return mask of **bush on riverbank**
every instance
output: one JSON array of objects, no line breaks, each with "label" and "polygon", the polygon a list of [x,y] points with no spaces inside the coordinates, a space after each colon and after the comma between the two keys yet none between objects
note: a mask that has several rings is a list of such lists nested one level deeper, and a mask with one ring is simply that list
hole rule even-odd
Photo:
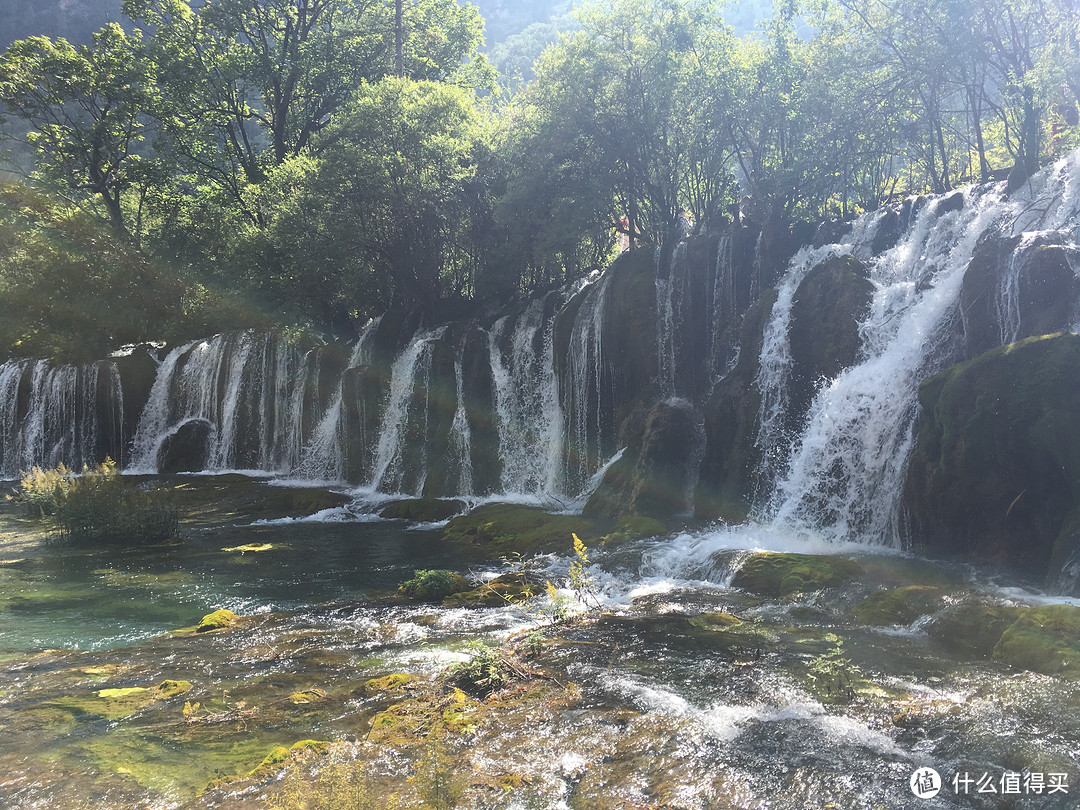
[{"label": "bush on riverbank", "polygon": [[25,505],[32,515],[48,518],[54,526],[50,540],[59,543],[111,543],[129,545],[162,542],[175,536],[178,522],[177,510],[167,500],[162,490],[143,490],[126,482],[120,477],[114,461],[107,459],[95,468],[84,467],[80,476],[62,465],[52,469],[34,468],[22,476],[20,491],[16,498]]}]

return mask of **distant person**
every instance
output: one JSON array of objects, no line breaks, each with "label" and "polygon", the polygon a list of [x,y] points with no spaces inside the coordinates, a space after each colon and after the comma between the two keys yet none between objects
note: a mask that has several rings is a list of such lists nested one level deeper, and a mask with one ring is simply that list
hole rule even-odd
[{"label": "distant person", "polygon": [[693,222],[688,211],[684,208],[679,210],[677,223],[680,234],[681,237],[685,238],[692,234],[693,230]]},{"label": "distant person", "polygon": [[619,230],[618,239],[620,250],[624,251],[629,249],[630,232],[629,230],[630,226],[628,216],[624,215],[618,220],[618,228]]}]

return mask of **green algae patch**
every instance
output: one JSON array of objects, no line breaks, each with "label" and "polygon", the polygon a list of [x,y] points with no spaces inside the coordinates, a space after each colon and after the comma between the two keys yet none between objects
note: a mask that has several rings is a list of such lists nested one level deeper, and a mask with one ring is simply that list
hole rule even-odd
[{"label": "green algae patch", "polygon": [[733,578],[732,585],[764,596],[781,597],[797,593],[814,591],[836,586],[855,577],[861,570],[858,564],[847,558],[823,555],[809,555],[775,552],[759,552],[750,556]]},{"label": "green algae patch", "polygon": [[413,522],[436,522],[446,520],[461,513],[466,507],[463,501],[451,499],[447,500],[432,498],[414,498],[396,501],[388,505],[379,513],[381,517],[389,519],[401,519]]},{"label": "green algae patch", "polygon": [[189,681],[183,680],[175,680],[165,679],[155,687],[155,697],[165,699],[186,693],[192,689],[192,685]]},{"label": "green algae patch", "polygon": [[227,609],[219,609],[203,617],[195,628],[195,633],[202,633],[229,628],[240,618],[235,613]]},{"label": "green algae patch", "polygon": [[568,515],[554,515],[532,507],[513,504],[492,503],[480,506],[467,514],[452,518],[444,529],[444,540],[479,546],[485,551],[494,555],[543,553],[541,552],[570,553],[572,549],[571,535],[575,534],[587,541],[603,536],[600,525],[584,517]]},{"label": "green algae patch", "polygon": [[1062,675],[1074,678],[1080,677],[1080,607],[1069,605],[1050,605],[1025,609],[1016,621],[1005,630],[993,651],[993,659],[1013,666],[1045,674]]},{"label": "green algae patch", "polygon": [[469,590],[469,582],[465,577],[458,573],[447,570],[437,569],[429,570],[414,570],[414,577],[400,585],[397,592],[400,597],[414,601],[437,602],[452,594]]},{"label": "green algae patch", "polygon": [[63,697],[49,702],[48,706],[68,711],[77,716],[82,715],[98,716],[110,720],[116,720],[136,714],[156,699],[153,691],[147,687],[125,687],[123,688],[109,688],[96,691],[92,695]]},{"label": "green algae patch", "polygon": [[481,585],[474,589],[450,595],[441,602],[444,607],[496,607],[520,603],[543,592],[544,586],[523,573],[511,573],[502,575]]},{"label": "green algae patch", "polygon": [[278,746],[269,752],[259,765],[248,773],[248,776],[255,776],[275,771],[281,766],[287,762],[290,756],[290,749],[284,746]]},{"label": "green algae patch", "polygon": [[414,680],[413,676],[405,673],[395,673],[381,677],[368,679],[363,686],[363,692],[368,695],[373,695],[398,691],[402,689]]},{"label": "green algae patch", "polygon": [[247,553],[259,553],[273,550],[278,547],[269,543],[249,543],[242,545],[222,548],[222,552],[246,554]]},{"label": "green algae patch", "polygon": [[628,541],[649,537],[657,537],[666,535],[668,531],[667,527],[660,521],[655,518],[641,515],[624,515],[617,521],[615,529],[601,538],[602,544],[606,547],[612,547]]},{"label": "green algae patch", "polygon": [[745,622],[730,613],[722,612],[707,612],[691,618],[689,621],[692,626],[707,630],[724,630],[741,625]]},{"label": "green algae patch", "polygon": [[941,589],[923,585],[910,585],[897,588],[872,592],[861,602],[852,608],[852,616],[858,623],[874,626],[899,625],[908,625],[921,616],[932,613],[942,607],[945,594]]},{"label": "green algae patch", "polygon": [[980,603],[961,603],[947,608],[934,616],[925,626],[926,633],[944,648],[955,654],[978,658],[990,658],[997,644],[1006,630],[1017,620],[1025,609],[1017,606]]},{"label": "green algae patch", "polygon": [[321,703],[328,700],[328,695],[324,690],[317,688],[310,688],[291,693],[288,701],[295,705],[305,705]]}]

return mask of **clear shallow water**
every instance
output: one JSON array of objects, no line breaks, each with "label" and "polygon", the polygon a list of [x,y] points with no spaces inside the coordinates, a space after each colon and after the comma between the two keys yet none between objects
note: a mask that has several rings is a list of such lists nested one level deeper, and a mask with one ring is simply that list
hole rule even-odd
[{"label": "clear shallow water", "polygon": [[[1072,807],[1079,788],[1080,692],[1073,681],[1015,670],[985,658],[966,656],[928,636],[924,617],[907,625],[868,627],[853,620],[851,611],[872,589],[922,581],[938,582],[951,600],[1039,601],[1029,590],[1005,590],[971,572],[897,554],[871,555],[859,546],[815,545],[758,528],[694,533],[591,552],[600,606],[593,620],[554,629],[536,664],[578,691],[566,705],[513,710],[448,742],[447,760],[455,773],[522,780],[496,800],[466,793],[460,807],[534,808],[644,806],[742,808]],[[378,600],[420,566],[486,571],[500,567],[440,543],[438,529],[416,531],[393,521],[346,522],[329,520],[212,525],[187,530],[183,545],[164,551],[94,553],[44,549],[0,570],[3,628],[0,659],[0,802],[5,807],[268,807],[277,783],[197,795],[213,778],[250,772],[273,747],[309,738],[345,741],[395,789],[408,790],[418,754],[365,743],[375,714],[401,698],[366,693],[364,680],[402,670],[418,678],[418,695],[441,688],[432,679],[479,637],[497,643],[543,621],[536,606],[479,610],[393,605]],[[731,586],[732,577],[754,548],[850,554],[863,569],[859,580],[828,591],[766,599]],[[934,799],[916,799],[907,785],[911,772],[928,764],[950,779],[956,774],[1065,773],[1070,795],[956,795],[950,785]],[[839,701],[822,693],[809,673],[838,643],[856,671],[853,694]],[[117,709],[101,696],[102,689],[151,689],[167,678],[191,682],[185,694]],[[236,630],[206,637],[169,634],[221,606],[245,616]],[[570,561],[550,557],[536,563],[541,575],[560,583]],[[249,543],[272,545],[271,551],[241,553],[221,550]],[[709,616],[734,615],[743,623],[728,629]],[[323,693],[313,704],[294,701],[305,689]],[[183,714],[184,703],[200,704],[193,720]]]}]

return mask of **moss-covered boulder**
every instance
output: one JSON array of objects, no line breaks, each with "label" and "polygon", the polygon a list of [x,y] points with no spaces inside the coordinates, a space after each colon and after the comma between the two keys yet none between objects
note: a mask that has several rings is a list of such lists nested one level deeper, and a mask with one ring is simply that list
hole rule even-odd
[{"label": "moss-covered boulder", "polygon": [[209,614],[205,615],[195,627],[195,633],[203,633],[230,628],[239,618],[235,613],[227,609],[219,609]]},{"label": "moss-covered boulder", "polygon": [[186,693],[192,689],[192,684],[186,680],[177,680],[167,679],[159,683],[155,688],[155,697],[162,699],[174,697]]},{"label": "moss-covered boulder", "polygon": [[743,624],[742,620],[730,613],[716,611],[718,612],[707,612],[694,617],[689,620],[691,625],[706,630],[725,630]]},{"label": "moss-covered boulder", "polygon": [[928,635],[943,647],[955,654],[977,658],[990,658],[997,644],[1006,630],[1016,621],[1025,609],[1017,606],[992,604],[980,602],[963,602],[947,607],[933,616],[924,627]]},{"label": "moss-covered boulder", "polygon": [[909,585],[891,589],[874,591],[852,608],[852,615],[855,621],[862,624],[875,626],[896,625],[908,625],[921,616],[932,613],[942,606],[945,592],[938,588],[922,585]]},{"label": "moss-covered boulder", "polygon": [[447,607],[498,607],[521,602],[543,592],[544,585],[536,579],[520,572],[515,572],[502,575],[471,590],[451,595],[444,599],[442,604]]},{"label": "moss-covered boulder", "polygon": [[571,535],[575,533],[585,542],[603,535],[603,525],[587,518],[570,515],[554,515],[533,507],[513,504],[492,503],[483,505],[466,514],[451,519],[444,530],[444,540],[475,545],[494,556],[502,556],[515,553],[526,554],[546,552],[569,553],[572,549]]},{"label": "moss-covered boulder", "polygon": [[381,517],[389,519],[401,519],[413,522],[436,522],[448,519],[462,512],[465,508],[464,502],[454,499],[422,498],[415,498],[396,501],[388,505],[379,513]]},{"label": "moss-covered boulder", "polygon": [[469,581],[459,573],[440,569],[416,570],[412,579],[405,582],[398,589],[398,595],[405,599],[426,602],[437,602],[452,594],[461,592],[469,589]]},{"label": "moss-covered boulder", "polygon": [[994,659],[1018,668],[1049,674],[1063,675],[1075,678],[1080,676],[1080,607],[1069,605],[1050,605],[1026,609],[1020,614],[1016,621],[1005,630],[993,651]]},{"label": "moss-covered boulder", "polygon": [[363,685],[362,690],[364,694],[370,696],[400,691],[414,680],[413,676],[406,673],[393,673],[388,675],[367,680]]},{"label": "moss-covered boulder", "polygon": [[903,495],[906,532],[933,554],[962,557],[1054,581],[1080,542],[1080,534],[1072,530],[1080,513],[1080,335],[1058,334],[1023,341],[991,351],[950,368],[925,382],[919,391],[924,417],[911,458]]},{"label": "moss-covered boulder", "polygon": [[614,530],[600,538],[603,545],[610,548],[632,540],[651,537],[662,537],[668,533],[667,527],[660,521],[651,517],[640,515],[625,515],[618,519]]},{"label": "moss-covered boulder", "polygon": [[808,592],[836,586],[856,576],[860,569],[857,563],[849,559],[834,556],[771,552],[760,552],[752,555],[746,560],[733,579],[732,585],[764,596],[781,597],[800,592]]}]

